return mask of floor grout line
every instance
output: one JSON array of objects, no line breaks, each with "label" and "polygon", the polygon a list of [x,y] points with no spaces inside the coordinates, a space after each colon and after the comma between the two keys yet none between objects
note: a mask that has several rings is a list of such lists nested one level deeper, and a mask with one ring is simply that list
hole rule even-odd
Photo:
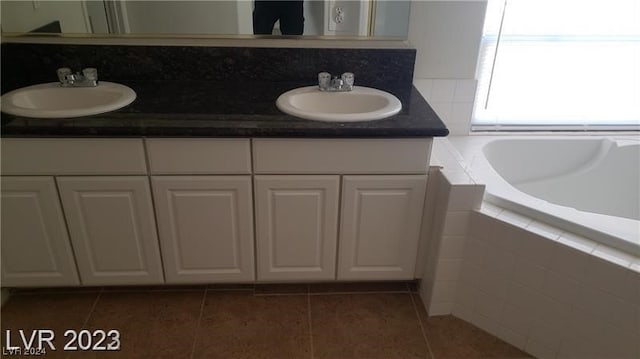
[{"label": "floor grout line", "polygon": [[100,298],[104,290],[105,289],[101,289],[97,294],[97,295],[89,312],[82,325],[81,329],[85,329],[85,328],[89,321],[96,308]]},{"label": "floor grout line", "polygon": [[[100,298],[105,288],[101,288],[97,293],[96,297],[93,302],[92,306],[90,310],[82,324],[81,329],[86,329],[87,324],[89,323],[90,319],[96,308]],[[68,353],[64,358],[71,358],[72,354]]]},{"label": "floor grout line", "polygon": [[201,303],[199,316],[196,327],[194,336],[190,358],[193,359],[195,355],[195,350],[197,342],[200,327],[203,315],[204,308],[207,296],[208,288],[205,288],[203,293],[203,297]]},{"label": "floor grout line", "polygon": [[311,359],[314,359],[315,353],[314,354],[313,335],[312,317],[311,312],[311,302],[310,287],[311,286],[307,285],[307,297],[308,315],[309,329],[310,341]]},{"label": "floor grout line", "polygon": [[410,293],[409,294],[409,295],[413,305],[415,313],[417,317],[419,325],[423,335],[423,337],[427,346],[428,351],[430,355],[431,359],[435,359],[435,357],[431,348],[428,338],[426,334],[426,331],[422,322],[421,317],[418,310],[416,300],[415,302],[414,295]]}]

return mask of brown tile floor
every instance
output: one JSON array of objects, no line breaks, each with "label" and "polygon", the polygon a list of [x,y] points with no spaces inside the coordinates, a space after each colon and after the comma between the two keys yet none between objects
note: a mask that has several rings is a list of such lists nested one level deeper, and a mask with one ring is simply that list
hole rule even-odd
[{"label": "brown tile floor", "polygon": [[[387,283],[278,284],[253,286],[249,285],[134,288],[92,288],[81,290],[33,290],[14,293],[1,312],[2,343],[5,347],[5,329],[12,329],[14,346],[19,339],[17,329],[53,329],[56,335],[55,345],[58,350],[49,352],[47,357],[58,358],[93,357],[135,358],[400,358],[522,358],[528,355],[468,323],[451,316],[428,318],[412,284],[391,282]],[[66,341],[63,335],[65,329],[119,330],[122,346],[119,352],[65,352],[60,349]]]}]

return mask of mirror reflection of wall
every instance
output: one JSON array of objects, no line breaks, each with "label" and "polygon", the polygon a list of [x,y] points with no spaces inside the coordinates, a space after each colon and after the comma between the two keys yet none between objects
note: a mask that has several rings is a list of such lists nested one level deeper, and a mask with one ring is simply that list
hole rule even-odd
[{"label": "mirror reflection of wall", "polygon": [[[14,0],[1,0],[0,6],[2,32],[26,33],[39,29],[54,29],[51,24],[57,22],[62,33],[94,34],[185,35],[252,35],[254,0],[213,0],[209,1],[195,0],[172,1],[160,0],[103,0],[69,1],[45,0],[36,1]],[[300,0],[303,4],[304,29],[303,36],[391,36],[407,38],[410,1],[394,0]],[[276,22],[273,28],[273,35],[282,34],[280,22]],[[342,18],[338,19],[338,9]]]}]

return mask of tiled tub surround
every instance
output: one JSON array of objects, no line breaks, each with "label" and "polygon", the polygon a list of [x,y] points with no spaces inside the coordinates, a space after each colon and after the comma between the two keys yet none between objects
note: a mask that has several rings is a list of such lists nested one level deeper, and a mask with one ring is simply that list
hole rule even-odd
[{"label": "tiled tub surround", "polygon": [[[434,226],[430,238],[431,253],[419,293],[430,315],[443,315],[451,313],[540,358],[637,358],[640,353],[640,258],[601,245],[588,239],[501,208],[485,201],[481,205],[475,195],[466,196],[466,205],[454,205],[459,193],[475,183],[458,163],[461,159],[448,150],[443,140],[434,142],[433,155],[445,169],[439,177],[439,190],[449,194],[449,200],[435,201],[434,218],[443,217],[441,223],[457,223],[456,235]],[[448,208],[463,209],[454,212]]]},{"label": "tiled tub surround", "polygon": [[498,136],[481,136],[453,137],[443,143],[452,152],[460,151],[459,160],[476,182],[486,184],[487,192],[485,199],[500,206],[592,239],[602,243],[604,249],[607,245],[640,257],[640,191],[638,185],[640,181],[640,137],[635,135],[614,137],[588,136],[511,136],[507,138]]},{"label": "tiled tub surround", "polygon": [[[74,45],[2,43],[2,92],[32,84],[56,81],[55,72],[58,67],[69,66],[75,69],[88,66],[97,67],[100,79],[126,84],[139,94],[133,104],[115,112],[76,119],[29,119],[2,114],[3,136],[159,136],[313,137],[384,137],[445,136],[449,132],[412,83],[415,49],[273,48],[177,46]],[[356,85],[378,88],[393,93],[401,100],[404,109],[397,115],[381,121],[336,124],[303,120],[282,113],[275,107],[275,100],[282,93],[294,88],[316,84],[319,70],[337,74],[351,70],[356,76]]]}]

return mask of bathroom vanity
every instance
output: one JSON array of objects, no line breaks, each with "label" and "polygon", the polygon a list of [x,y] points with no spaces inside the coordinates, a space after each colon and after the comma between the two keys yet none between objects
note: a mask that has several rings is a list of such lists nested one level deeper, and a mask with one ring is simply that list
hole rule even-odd
[{"label": "bathroom vanity", "polygon": [[137,98],[133,104],[114,112],[79,118],[39,119],[2,114],[2,285],[7,287],[82,286],[195,283],[360,280],[403,280],[415,278],[416,265],[432,136],[447,136],[448,130],[409,81],[389,83],[384,88],[402,101],[401,112],[384,120],[348,123],[308,121],[279,112],[274,102],[281,93],[311,83],[299,81],[232,83],[216,82],[121,82],[135,90]]}]

